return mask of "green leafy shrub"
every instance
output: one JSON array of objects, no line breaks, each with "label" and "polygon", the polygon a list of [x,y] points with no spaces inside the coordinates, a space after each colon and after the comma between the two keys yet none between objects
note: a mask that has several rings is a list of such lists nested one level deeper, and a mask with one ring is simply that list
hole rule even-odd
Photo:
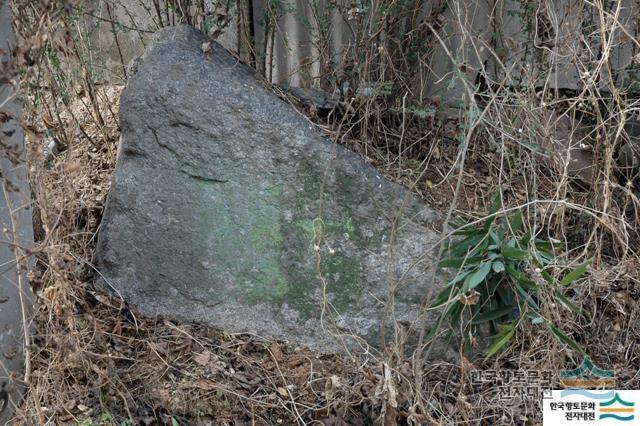
[{"label": "green leafy shrub", "polygon": [[584,354],[578,343],[562,331],[549,319],[543,315],[541,307],[542,296],[544,292],[579,316],[586,314],[563,295],[563,289],[585,274],[590,261],[568,271],[559,282],[551,275],[551,269],[558,266],[552,243],[534,237],[524,229],[521,210],[509,216],[497,213],[501,205],[498,198],[488,217],[482,222],[473,226],[461,223],[452,223],[456,236],[460,238],[450,246],[439,266],[446,268],[456,268],[457,274],[438,294],[431,306],[444,308],[436,327],[432,331],[432,336],[445,321],[452,330],[463,330],[465,336],[477,336],[483,328],[489,330],[492,342],[486,351],[486,358],[491,357],[505,347],[525,320],[544,326],[561,342]]}]

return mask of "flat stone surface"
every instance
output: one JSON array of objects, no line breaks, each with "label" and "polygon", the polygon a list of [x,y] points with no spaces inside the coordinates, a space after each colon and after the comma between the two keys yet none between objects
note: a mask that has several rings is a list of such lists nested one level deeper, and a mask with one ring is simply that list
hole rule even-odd
[{"label": "flat stone surface", "polygon": [[[33,246],[33,233],[30,202],[30,193],[24,160],[23,132],[16,119],[2,120],[2,113],[8,113],[10,117],[19,117],[21,113],[20,105],[13,87],[9,84],[0,84],[0,140],[9,150],[4,149],[0,159],[0,169],[2,173],[0,183],[0,226],[2,230],[0,240],[0,386],[7,389],[9,398],[6,408],[2,409],[3,401],[0,400],[0,424],[4,425],[11,416],[14,408],[19,402],[23,387],[24,343],[23,309],[30,310],[31,306],[30,290],[24,271],[18,276],[16,253],[19,258],[25,252],[14,250],[14,244],[27,248]],[[11,12],[8,1],[0,0],[0,49],[4,51],[4,56],[0,54],[0,61],[8,60],[8,53],[15,39],[11,22]],[[28,319],[31,313],[25,312]],[[0,71],[0,81],[3,76]],[[8,150],[13,154],[7,155]]]},{"label": "flat stone surface", "polygon": [[[331,332],[353,333],[377,344],[385,305],[392,285],[398,287],[388,323],[413,320],[427,289],[426,267],[433,261],[426,255],[439,238],[436,214],[403,188],[388,181],[357,155],[319,135],[310,123],[256,80],[252,71],[215,43],[206,55],[201,48],[205,36],[188,26],[161,29],[138,62],[120,101],[122,133],[117,164],[99,236],[96,262],[101,273],[100,285],[117,290],[125,299],[147,314],[160,314],[209,324],[234,332],[247,332],[296,342],[322,351],[339,347]],[[400,212],[397,233],[392,225]]]}]

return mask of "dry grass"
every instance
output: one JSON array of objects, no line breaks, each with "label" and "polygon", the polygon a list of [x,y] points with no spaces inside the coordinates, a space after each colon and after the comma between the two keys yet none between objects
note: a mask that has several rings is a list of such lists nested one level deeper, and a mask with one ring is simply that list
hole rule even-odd
[{"label": "dry grass", "polygon": [[[539,401],[531,398],[500,399],[499,383],[473,383],[477,371],[553,371],[574,367],[580,359],[540,329],[528,324],[506,351],[488,362],[461,357],[458,363],[424,363],[391,348],[379,359],[322,355],[255,336],[233,335],[199,325],[179,323],[167,318],[146,318],[116,298],[92,290],[95,241],[114,165],[118,138],[118,100],[121,87],[93,84],[89,68],[78,59],[82,43],[72,40],[59,24],[69,18],[51,2],[23,9],[18,21],[32,38],[23,40],[23,54],[35,57],[23,82],[29,99],[27,140],[38,237],[37,265],[30,278],[38,297],[34,316],[31,367],[27,397],[14,420],[14,424],[237,424],[322,424],[326,425],[403,424],[539,424],[541,417]],[[635,102],[614,90],[585,81],[584,90],[559,96],[551,90],[528,87],[516,92],[505,86],[494,87],[480,98],[476,87],[467,86],[466,103],[458,118],[422,117],[408,113],[403,102],[410,94],[409,64],[398,59],[413,40],[395,40],[393,32],[385,49],[373,48],[376,40],[363,37],[357,44],[368,48],[367,59],[357,70],[362,75],[375,75],[382,63],[389,64],[401,91],[379,98],[351,99],[339,121],[318,122],[319,127],[335,140],[344,142],[393,180],[404,184],[447,215],[475,220],[485,216],[489,199],[500,189],[505,209],[524,206],[529,230],[562,241],[559,257],[565,264],[595,258],[589,277],[565,291],[565,295],[591,314],[590,319],[578,318],[552,299],[544,300],[544,313],[587,349],[597,365],[615,370],[620,388],[640,388],[640,269],[637,189],[620,181],[612,160],[620,143],[620,124],[637,110]],[[596,182],[585,186],[547,163],[522,143],[522,132],[537,141],[543,130],[539,125],[548,105],[583,116],[595,136],[593,149],[598,159]],[[573,51],[576,63],[584,69],[608,68],[606,50],[600,59],[586,58]],[[589,36],[605,38],[617,28],[616,11],[599,10],[613,16]],[[59,139],[67,148],[52,159],[44,158],[50,135]],[[438,31],[425,20],[412,36],[428,34],[432,42],[438,44]],[[47,45],[68,61],[57,69],[52,56],[41,53]],[[438,99],[426,99],[426,104],[437,107]]]}]

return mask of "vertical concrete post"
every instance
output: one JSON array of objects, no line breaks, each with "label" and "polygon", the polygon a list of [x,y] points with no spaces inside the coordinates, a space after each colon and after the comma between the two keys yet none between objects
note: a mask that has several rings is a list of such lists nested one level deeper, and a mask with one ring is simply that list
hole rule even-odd
[{"label": "vertical concrete post", "polygon": [[[4,425],[11,416],[15,407],[19,403],[25,387],[25,345],[29,343],[28,332],[28,322],[31,303],[31,292],[26,278],[27,250],[33,243],[33,233],[31,211],[31,200],[26,167],[23,133],[20,123],[21,107],[15,82],[18,76],[11,73],[12,67],[0,66],[0,278],[0,397],[0,425]],[[15,43],[10,5],[8,0],[0,0],[0,64],[8,64],[11,60],[11,46]]]}]

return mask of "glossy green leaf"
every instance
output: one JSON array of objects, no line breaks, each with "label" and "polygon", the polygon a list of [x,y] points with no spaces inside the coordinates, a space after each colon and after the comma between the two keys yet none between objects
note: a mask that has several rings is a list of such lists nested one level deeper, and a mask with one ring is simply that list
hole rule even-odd
[{"label": "glossy green leaf", "polygon": [[465,281],[465,285],[463,287],[463,291],[465,292],[478,286],[482,282],[483,282],[489,273],[491,269],[492,263],[488,262],[484,262],[486,263],[480,265],[478,269],[473,273],[469,275]]},{"label": "glossy green leaf", "polygon": [[522,228],[523,222],[522,212],[519,209],[511,218],[509,222],[510,223],[511,231],[514,233],[518,232]]},{"label": "glossy green leaf", "polygon": [[543,250],[538,249],[537,254],[539,259],[542,266],[546,266],[553,262],[554,258],[555,260],[555,255],[549,251]]},{"label": "glossy green leaf", "polygon": [[462,318],[461,314],[463,309],[465,305],[459,302],[455,302],[450,305],[444,314],[446,318],[448,318],[451,326],[455,329],[459,325]]},{"label": "glossy green leaf", "polygon": [[517,282],[516,285],[516,289],[517,289],[519,294],[525,299],[528,305],[537,310],[539,307],[538,305],[528,292],[527,293]]},{"label": "glossy green leaf", "polygon": [[475,234],[470,236],[455,244],[450,248],[449,252],[452,257],[463,257],[468,254],[469,250],[471,250],[482,241],[485,235],[479,235]]},{"label": "glossy green leaf", "polygon": [[487,218],[484,224],[484,230],[488,232],[496,218],[496,214],[502,206],[502,201],[498,192],[493,201]]},{"label": "glossy green leaf", "polygon": [[554,284],[554,280],[547,270],[543,269],[541,269],[540,272],[541,275],[548,283],[553,285]]},{"label": "glossy green leaf", "polygon": [[548,326],[550,330],[559,341],[566,344],[580,353],[581,355],[586,356],[586,354],[579,344],[573,339],[559,329],[549,322],[547,322],[547,326]]},{"label": "glossy green leaf", "polygon": [[490,238],[494,244],[496,248],[501,244],[501,239],[496,232],[492,231],[489,231],[488,234]]},{"label": "glossy green leaf", "polygon": [[513,306],[507,306],[496,309],[479,315],[475,317],[472,322],[475,324],[478,324],[499,319],[515,311],[518,307],[511,305]]},{"label": "glossy green leaf", "polygon": [[552,254],[553,252],[553,245],[551,242],[539,239],[535,239],[534,242],[535,245],[538,250],[542,250]]},{"label": "glossy green leaf", "polygon": [[464,280],[467,276],[473,272],[473,269],[459,273],[449,284],[455,284],[460,282]]},{"label": "glossy green leaf", "polygon": [[529,257],[529,252],[515,247],[511,247],[506,245],[504,245],[501,250],[503,257],[513,260],[527,260]]},{"label": "glossy green leaf", "polygon": [[485,353],[485,360],[489,358],[505,347],[507,343],[511,340],[515,332],[514,326],[511,324],[507,325],[504,325],[501,330],[495,338],[496,338],[495,342],[489,347]]},{"label": "glossy green leaf", "polygon": [[555,295],[560,302],[569,309],[573,312],[583,317],[588,318],[588,315],[581,309],[570,301],[564,296],[560,290],[556,290]]},{"label": "glossy green leaf", "polygon": [[543,263],[537,255],[535,253],[531,260],[533,265],[537,268],[538,268],[541,275],[549,284],[554,285],[555,281],[553,278],[544,267]]},{"label": "glossy green leaf", "polygon": [[570,284],[584,275],[587,271],[588,267],[591,263],[591,258],[585,262],[577,267],[566,275],[559,283],[562,287],[563,286]]},{"label": "glossy green leaf", "polygon": [[510,276],[518,281],[525,289],[536,292],[539,291],[539,287],[531,280],[525,275],[521,272],[516,269],[510,264],[507,263],[505,266],[507,272]]}]

